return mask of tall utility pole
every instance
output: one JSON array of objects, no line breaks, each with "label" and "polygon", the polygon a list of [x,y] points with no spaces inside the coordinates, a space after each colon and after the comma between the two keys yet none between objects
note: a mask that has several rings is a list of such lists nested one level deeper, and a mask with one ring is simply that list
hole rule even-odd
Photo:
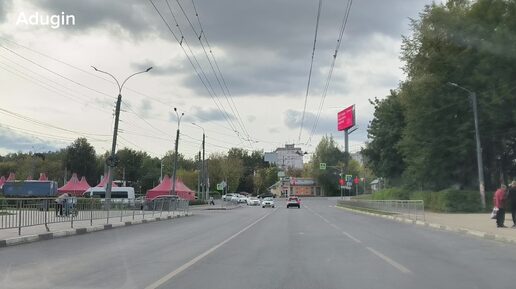
[{"label": "tall utility pole", "polygon": [[152,67],[147,68],[146,70],[134,73],[126,78],[121,84],[113,75],[107,72],[100,70],[93,66],[91,67],[96,71],[108,75],[115,80],[119,90],[116,104],[114,129],[112,143],[111,152],[110,156],[106,159],[106,163],[108,166],[108,181],[106,185],[106,190],[105,197],[106,205],[109,211],[110,206],[112,185],[113,177],[113,168],[117,166],[118,161],[116,159],[116,145],[119,119],[122,96],[121,92],[124,85],[130,78],[138,74],[145,73],[151,70]]},{"label": "tall utility pole", "polygon": [[208,200],[209,196],[209,192],[207,189],[207,172],[205,158],[205,132],[204,128],[199,125],[195,123],[192,123],[192,125],[196,126],[202,129],[203,133],[202,144],[202,156],[201,177],[201,181],[202,197],[206,200]]},{"label": "tall utility pole", "polygon": [[201,172],[202,168],[201,157],[201,151],[199,151],[198,153],[199,167],[198,182],[197,191],[199,196],[200,194],[201,198],[202,200],[204,196],[202,195],[201,188]]},{"label": "tall utility pole", "polygon": [[479,132],[478,123],[477,99],[476,93],[459,85],[455,83],[448,82],[449,85],[456,87],[467,92],[468,92],[473,107],[474,119],[475,132],[476,142],[477,166],[478,170],[479,188],[481,199],[482,208],[486,208],[485,191],[485,187],[483,167],[482,151]]},{"label": "tall utility pole", "polygon": [[182,112],[180,116],[178,112],[177,113],[177,108],[174,107],[174,110],[177,116],[178,121],[177,132],[176,130],[175,150],[174,164],[173,171],[173,178],[172,195],[176,195],[176,189],[175,191],[176,183],[177,163],[178,159],[178,144],[180,132],[180,124],[181,118],[185,115]]}]

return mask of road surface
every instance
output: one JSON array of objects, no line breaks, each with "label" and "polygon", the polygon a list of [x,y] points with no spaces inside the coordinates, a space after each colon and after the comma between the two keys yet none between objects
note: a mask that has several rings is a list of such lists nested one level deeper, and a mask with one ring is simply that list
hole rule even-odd
[{"label": "road surface", "polygon": [[255,288],[286,289],[341,288],[411,288],[468,288],[516,288],[516,246],[421,227],[349,212],[334,207],[335,200],[319,199],[303,199],[302,209],[285,209],[283,201],[277,201],[277,208],[246,207],[227,211],[199,211],[190,217],[121,228],[67,238],[63,238],[0,249],[0,288],[145,288],[220,289]]}]

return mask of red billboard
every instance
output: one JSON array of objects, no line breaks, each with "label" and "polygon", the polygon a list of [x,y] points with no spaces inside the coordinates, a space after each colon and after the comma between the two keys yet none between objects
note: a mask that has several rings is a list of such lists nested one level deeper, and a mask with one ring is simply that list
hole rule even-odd
[{"label": "red billboard", "polygon": [[354,105],[353,105],[346,108],[338,113],[338,131],[341,131],[346,130],[354,126],[355,124],[355,114]]}]

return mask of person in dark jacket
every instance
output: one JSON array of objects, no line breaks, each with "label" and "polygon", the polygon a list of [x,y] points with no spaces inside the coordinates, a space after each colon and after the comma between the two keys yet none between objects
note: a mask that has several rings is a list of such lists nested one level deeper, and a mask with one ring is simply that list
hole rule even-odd
[{"label": "person in dark jacket", "polygon": [[512,182],[510,185],[508,193],[508,197],[510,201],[511,211],[513,224],[512,228],[516,228],[516,181],[512,181]]},{"label": "person in dark jacket", "polygon": [[504,185],[500,185],[502,186],[498,189],[496,191],[493,198],[493,202],[495,207],[498,208],[496,219],[497,227],[500,228],[507,228],[504,224],[505,218],[505,210],[506,190],[506,186]]}]

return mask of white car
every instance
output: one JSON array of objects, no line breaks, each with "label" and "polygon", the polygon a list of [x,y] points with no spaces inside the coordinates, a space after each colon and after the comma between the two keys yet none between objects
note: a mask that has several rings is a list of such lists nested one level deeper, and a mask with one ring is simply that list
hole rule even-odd
[{"label": "white car", "polygon": [[273,208],[275,207],[274,200],[271,198],[265,198],[264,200],[263,198],[262,204],[261,202],[262,208],[268,207],[272,207]]},{"label": "white car", "polygon": [[234,195],[230,198],[230,201],[234,203],[238,203],[238,201],[240,197],[240,196],[236,194]]},{"label": "white car", "polygon": [[255,206],[255,205],[257,206],[261,204],[259,199],[255,197],[249,197],[247,201],[247,205],[251,206]]},{"label": "white car", "polygon": [[233,196],[233,194],[225,194],[227,195],[223,195],[222,198],[223,201],[230,201]]},{"label": "white car", "polygon": [[240,195],[237,201],[239,203],[247,203],[248,197],[241,195]]}]

